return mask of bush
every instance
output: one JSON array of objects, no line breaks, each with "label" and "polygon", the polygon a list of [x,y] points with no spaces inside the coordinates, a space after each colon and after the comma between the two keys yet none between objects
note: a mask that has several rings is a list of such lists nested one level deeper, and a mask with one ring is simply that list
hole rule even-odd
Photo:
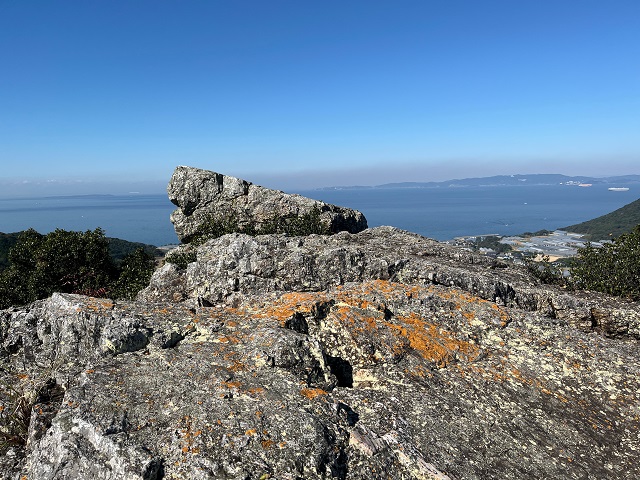
[{"label": "bush", "polygon": [[165,258],[166,262],[174,264],[180,268],[185,269],[188,264],[196,261],[196,251],[179,251],[177,252],[170,252]]},{"label": "bush", "polygon": [[498,253],[503,253],[511,251],[512,247],[508,244],[502,243],[500,241],[502,237],[498,236],[489,235],[485,236],[477,237],[473,245],[475,250],[482,248],[488,248],[493,250]]},{"label": "bush", "polygon": [[0,308],[24,304],[50,296],[53,292],[78,293],[94,296],[111,296],[115,298],[132,298],[139,290],[145,286],[154,268],[153,258],[141,250],[136,251],[123,259],[122,264],[117,266],[112,259],[109,252],[109,243],[100,228],[92,231],[78,232],[58,229],[46,235],[41,234],[32,229],[27,230],[21,233],[16,244],[9,250],[9,266],[0,273]]},{"label": "bush", "polygon": [[600,247],[594,247],[589,243],[583,248],[579,249],[571,271],[573,284],[577,288],[586,289],[629,298],[635,300],[640,300],[640,225],[637,225],[631,233],[625,234],[615,239],[612,243],[608,243]]},{"label": "bush", "polygon": [[154,258],[141,247],[132,253],[125,256],[122,261],[119,267],[120,272],[117,280],[112,288],[111,295],[117,298],[134,299],[138,292],[148,285],[155,266]]},{"label": "bush", "polygon": [[543,283],[558,285],[565,287],[571,287],[569,280],[564,274],[564,269],[562,264],[555,262],[551,262],[549,255],[542,255],[540,259],[530,256],[523,257],[524,263],[529,273]]},{"label": "bush", "polygon": [[562,285],[572,289],[580,289],[597,291],[611,295],[624,297],[634,300],[640,300],[640,224],[631,233],[620,236],[611,243],[605,244],[601,247],[596,247],[589,243],[583,248],[578,249],[578,253],[568,264],[570,275],[567,279],[563,274],[563,265],[549,262],[549,257],[543,257],[542,261],[536,262],[531,259],[525,259],[525,263],[530,273],[544,283]]}]

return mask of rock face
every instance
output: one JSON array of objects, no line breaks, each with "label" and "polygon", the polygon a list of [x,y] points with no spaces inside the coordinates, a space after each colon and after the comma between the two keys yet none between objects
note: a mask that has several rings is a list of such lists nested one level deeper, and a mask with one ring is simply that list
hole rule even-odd
[{"label": "rock face", "polygon": [[212,220],[226,222],[231,218],[237,221],[241,227],[248,225],[259,228],[275,218],[289,217],[293,216],[298,217],[309,213],[315,208],[319,209],[321,221],[332,234],[341,231],[356,233],[367,228],[367,221],[362,213],[351,209],[340,207],[300,196],[258,186],[244,180],[210,171],[179,165],[174,172],[167,189],[170,200],[178,207],[170,217],[180,241],[188,242],[203,224]]},{"label": "rock face", "polygon": [[167,263],[155,273],[149,287],[133,303],[59,294],[26,307],[0,311],[0,414],[5,434],[21,397],[27,404],[25,446],[11,440],[0,456],[0,479],[341,479],[640,478],[640,306],[603,296],[575,294],[537,284],[524,270],[387,226],[356,233],[306,237],[227,235],[196,247],[196,260],[183,269]]}]

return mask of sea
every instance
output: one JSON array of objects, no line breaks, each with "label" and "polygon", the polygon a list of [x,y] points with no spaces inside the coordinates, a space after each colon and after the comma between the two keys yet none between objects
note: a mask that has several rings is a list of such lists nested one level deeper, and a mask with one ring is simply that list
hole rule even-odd
[{"label": "sea", "polygon": [[[594,218],[620,208],[640,197],[640,184],[628,184],[629,191],[608,191],[609,185],[594,185],[588,188],[574,185],[481,186],[467,187],[328,189],[298,191],[292,192],[330,203],[359,210],[364,213],[370,226],[390,225],[442,241],[461,236],[482,235],[512,235],[544,229],[553,230]],[[9,233],[33,228],[41,233],[47,233],[57,228],[82,231],[102,228],[107,236],[159,246],[179,243],[168,216],[175,208],[164,194],[152,194],[57,196],[21,198],[0,198],[0,232]]]}]

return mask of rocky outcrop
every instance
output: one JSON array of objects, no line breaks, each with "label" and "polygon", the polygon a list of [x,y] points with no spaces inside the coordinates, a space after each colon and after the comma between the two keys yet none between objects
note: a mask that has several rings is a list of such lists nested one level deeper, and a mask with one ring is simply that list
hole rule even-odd
[{"label": "rocky outcrop", "polygon": [[241,227],[249,226],[257,229],[279,218],[301,217],[317,208],[322,223],[330,233],[345,231],[356,233],[367,228],[367,221],[362,213],[351,209],[340,207],[304,197],[258,186],[244,180],[210,171],[180,165],[174,172],[167,189],[170,200],[178,207],[170,217],[178,236],[182,242],[189,242],[202,226],[208,222],[228,223],[231,219]]},{"label": "rocky outcrop", "polygon": [[178,247],[196,256],[185,268],[167,263],[155,273],[150,286],[131,302],[58,294],[28,306],[0,311],[0,432],[7,442],[0,450],[0,480],[37,479],[336,479],[640,478],[640,386],[639,305],[584,293],[576,294],[538,284],[525,270],[387,226],[352,234],[344,232],[332,236],[226,235],[197,246]]},{"label": "rocky outcrop", "polygon": [[344,232],[331,236],[312,235],[305,237],[289,237],[282,235],[253,236],[234,234],[211,240],[196,248],[185,245],[174,252],[186,251],[195,252],[195,261],[183,269],[169,263],[156,272],[148,287],[138,295],[141,300],[155,302],[191,301],[209,304],[223,303],[233,305],[258,292],[299,291],[321,291],[346,283],[373,280],[387,280],[409,284],[426,285],[431,284],[455,287],[499,305],[529,311],[538,311],[550,318],[560,320],[585,331],[597,331],[609,336],[640,338],[640,310],[637,305],[594,293],[570,293],[561,289],[539,284],[522,266],[507,264],[392,227],[377,227],[354,235]]}]

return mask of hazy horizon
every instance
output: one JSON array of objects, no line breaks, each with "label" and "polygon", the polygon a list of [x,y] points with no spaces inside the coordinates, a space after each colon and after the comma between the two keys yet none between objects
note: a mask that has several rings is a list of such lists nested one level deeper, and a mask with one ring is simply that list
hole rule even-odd
[{"label": "hazy horizon", "polygon": [[282,189],[411,181],[437,181],[452,178],[535,172],[603,176],[638,172],[640,161],[640,64],[639,2],[635,0],[594,1],[504,0],[434,2],[429,0],[320,2],[246,0],[242,2],[101,2],[36,0],[28,2],[0,2],[0,60],[0,151],[2,196],[18,188],[71,189],[77,192],[113,185],[133,191],[166,185],[176,165],[192,165]]},{"label": "hazy horizon", "polygon": [[[412,177],[402,174],[402,170],[396,172],[398,176],[372,171],[358,173],[353,171],[325,172],[301,172],[282,175],[258,173],[239,177],[257,185],[287,191],[300,191],[336,187],[345,187],[356,186],[371,187],[394,183],[419,182],[442,182],[472,178],[484,178],[501,175],[522,175],[555,174],[576,177],[582,176],[596,178],[631,175],[638,175],[635,171],[601,174],[592,174],[576,172],[566,173],[550,171],[546,172],[499,172],[483,175],[464,175],[431,177],[423,179],[415,175],[415,168]],[[89,178],[76,178],[64,179],[60,178],[40,179],[35,178],[9,179],[0,177],[0,198],[56,195],[91,195],[160,194],[165,193],[168,180],[124,181]],[[469,169],[464,171],[472,173]]]}]

